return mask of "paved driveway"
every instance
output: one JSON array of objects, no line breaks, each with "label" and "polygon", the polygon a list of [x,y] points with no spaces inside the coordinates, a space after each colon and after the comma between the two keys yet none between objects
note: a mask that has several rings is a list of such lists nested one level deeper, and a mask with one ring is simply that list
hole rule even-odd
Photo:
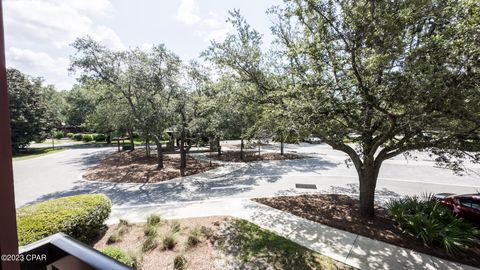
[{"label": "paved driveway", "polygon": [[[111,184],[81,181],[79,175],[100,160],[102,156],[116,148],[84,148],[74,149],[33,159],[14,162],[15,186],[17,207],[30,203],[63,196],[85,193],[105,193],[111,198],[115,208],[147,206],[169,203],[258,197],[313,192],[330,192],[351,194],[358,192],[358,181],[354,168],[345,164],[346,157],[343,153],[332,150],[328,145],[316,145],[303,144],[299,145],[288,145],[286,150],[308,154],[312,158],[297,160],[250,163],[246,165],[233,165],[239,167],[234,172],[224,175],[211,176],[215,174],[199,175],[157,184]],[[474,172],[480,172],[480,167],[472,165],[470,173],[464,176],[453,175],[451,171],[435,167],[427,155],[419,155],[418,161],[407,161],[399,157],[384,163],[380,173],[377,188],[377,198],[381,201],[394,196],[439,192],[469,193],[480,189],[480,176]],[[295,188],[296,183],[307,184],[315,184],[318,189],[312,190]]]}]

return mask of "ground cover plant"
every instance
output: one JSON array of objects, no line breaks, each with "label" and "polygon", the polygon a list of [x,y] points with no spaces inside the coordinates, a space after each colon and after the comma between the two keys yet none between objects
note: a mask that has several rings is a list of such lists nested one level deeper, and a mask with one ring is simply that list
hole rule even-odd
[{"label": "ground cover plant", "polygon": [[108,217],[111,211],[111,202],[108,197],[102,194],[90,194],[86,195],[79,195],[60,198],[22,207],[17,210],[17,224],[19,244],[24,245],[31,243],[58,232],[62,232],[83,242],[89,243],[95,239],[102,231],[104,227],[104,222]]},{"label": "ground cover plant", "polygon": [[[310,194],[312,195],[284,196],[269,198],[257,198],[253,200],[280,210],[329,226],[337,228],[381,241],[453,261],[480,267],[480,245],[474,245],[465,253],[451,254],[441,247],[431,246],[427,246],[415,236],[407,232],[399,225],[399,221],[392,215],[388,209],[375,205],[376,216],[373,219],[364,217],[359,214],[358,207],[358,199],[346,195],[330,194]],[[418,227],[418,231],[428,230],[428,227]]]},{"label": "ground cover plant", "polygon": [[115,247],[106,247],[99,250],[106,255],[111,257],[120,262],[134,269],[136,269],[136,263],[134,258],[133,258],[124,251],[122,249]]},{"label": "ground cover plant", "polygon": [[22,160],[34,158],[50,154],[61,152],[65,150],[66,149],[61,149],[57,148],[55,149],[49,148],[26,148],[28,149],[24,149],[20,150],[13,154],[13,159],[16,160]]},{"label": "ground cover plant", "polygon": [[463,252],[475,245],[475,241],[479,241],[480,233],[479,229],[472,224],[462,219],[457,217],[446,207],[432,197],[427,195],[421,198],[416,196],[393,200],[388,205],[389,210],[404,231],[423,241],[427,246],[440,247],[450,254],[453,255]]}]

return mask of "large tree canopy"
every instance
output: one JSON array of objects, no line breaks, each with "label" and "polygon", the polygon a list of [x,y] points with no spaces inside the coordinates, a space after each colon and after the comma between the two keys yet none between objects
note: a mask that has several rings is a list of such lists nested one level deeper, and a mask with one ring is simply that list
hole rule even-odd
[{"label": "large tree canopy", "polygon": [[[287,112],[293,113],[293,117],[335,149],[345,152],[353,163],[359,176],[361,213],[366,216],[373,216],[374,195],[378,174],[383,161],[411,150],[430,150],[440,156],[439,161],[448,162],[455,170],[466,157],[478,162],[480,156],[467,151],[478,149],[480,121],[480,4],[476,1],[408,1],[339,1],[289,0],[281,7],[274,7],[269,12],[277,19],[272,29],[277,38],[271,52],[263,53],[260,49],[260,35],[248,25],[238,12],[233,13],[232,21],[237,30],[236,34],[229,35],[223,43],[213,43],[206,55],[219,66],[229,68],[240,81],[254,86],[261,102],[283,108]],[[343,143],[346,137],[355,144]]]},{"label": "large tree canopy", "polygon": [[7,71],[7,78],[10,108],[12,143],[12,149],[16,151],[27,146],[34,140],[43,140],[47,136],[49,131],[59,123],[54,114],[50,109],[43,94],[41,81],[37,79],[31,79],[18,70],[9,68]]},{"label": "large tree canopy", "polygon": [[[163,168],[163,159],[161,143],[162,134],[172,123],[170,122],[172,109],[170,103],[171,99],[179,89],[179,79],[182,63],[176,55],[166,49],[164,45],[155,46],[150,51],[143,51],[137,48],[119,52],[110,50],[101,44],[88,37],[77,39],[73,45],[77,52],[72,57],[71,69],[80,72],[83,77],[82,80],[91,80],[103,85],[107,91],[110,91],[110,96],[120,97],[129,109],[129,118],[134,120],[133,126],[141,130],[146,137],[152,136],[157,144],[158,167]],[[127,130],[132,135],[133,129]]]}]

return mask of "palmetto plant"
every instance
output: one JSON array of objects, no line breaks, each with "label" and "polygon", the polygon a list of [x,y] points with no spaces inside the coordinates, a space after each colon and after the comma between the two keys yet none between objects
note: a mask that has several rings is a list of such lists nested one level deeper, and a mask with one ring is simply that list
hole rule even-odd
[{"label": "palmetto plant", "polygon": [[428,246],[439,246],[445,249],[449,254],[454,255],[463,251],[473,244],[476,238],[480,237],[480,232],[476,227],[451,213],[447,208],[434,199],[429,195],[425,195],[421,197],[414,196],[391,201],[388,205],[388,208],[404,231],[420,239]]}]

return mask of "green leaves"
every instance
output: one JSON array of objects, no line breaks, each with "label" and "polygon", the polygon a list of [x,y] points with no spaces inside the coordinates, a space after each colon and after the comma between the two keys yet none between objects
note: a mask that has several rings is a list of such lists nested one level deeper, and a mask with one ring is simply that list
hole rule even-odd
[{"label": "green leaves", "polygon": [[462,219],[455,216],[444,206],[428,195],[423,198],[415,197],[407,197],[403,199],[395,200],[391,201],[388,205],[390,211],[397,221],[407,233],[409,233],[418,238],[429,246],[439,246],[445,249],[450,254],[454,255],[467,249],[472,245],[480,235],[480,231],[472,225]]},{"label": "green leaves", "polygon": [[56,94],[50,92],[55,90],[44,87],[39,79],[32,79],[18,70],[14,69],[7,69],[7,74],[8,88],[10,111],[12,148],[16,151],[27,146],[34,140],[41,141],[45,139],[49,133],[51,129],[58,126],[60,121],[57,113],[52,109],[53,104],[50,103],[48,97],[52,97]]}]

